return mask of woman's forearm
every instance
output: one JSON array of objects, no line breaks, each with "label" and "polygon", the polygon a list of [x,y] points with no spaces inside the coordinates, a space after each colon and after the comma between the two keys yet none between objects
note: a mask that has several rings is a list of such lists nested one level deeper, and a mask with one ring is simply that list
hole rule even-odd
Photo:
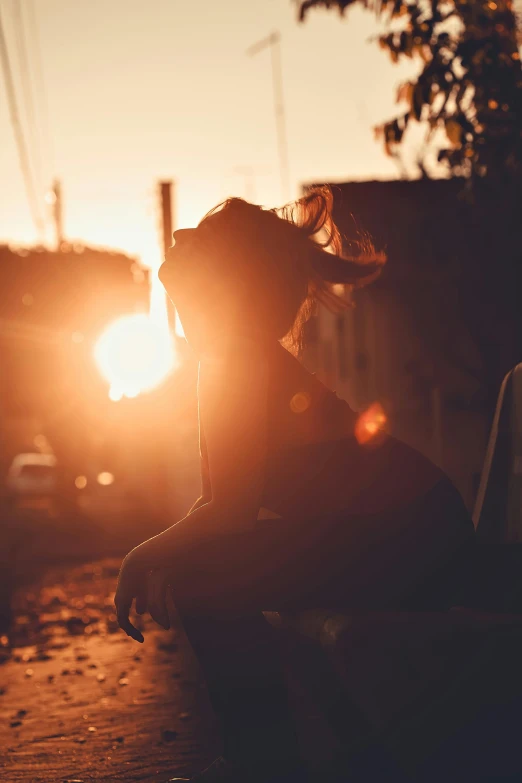
[{"label": "woman's forearm", "polygon": [[243,514],[231,513],[216,506],[210,501],[193,510],[182,519],[161,533],[145,542],[138,549],[143,548],[143,555],[152,569],[162,565],[168,566],[171,553],[179,550],[186,546],[197,546],[199,543],[225,535],[229,535],[246,533],[253,529],[257,516],[247,513]]}]

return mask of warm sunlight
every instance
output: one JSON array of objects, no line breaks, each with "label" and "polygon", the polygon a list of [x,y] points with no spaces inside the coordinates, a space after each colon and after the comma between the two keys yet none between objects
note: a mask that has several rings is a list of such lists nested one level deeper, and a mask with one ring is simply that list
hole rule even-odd
[{"label": "warm sunlight", "polygon": [[123,317],[109,325],[96,344],[94,354],[99,370],[110,385],[109,395],[112,400],[117,401],[124,397],[132,398],[143,392],[151,390],[164,380],[174,366],[174,348],[170,334],[163,324],[147,314],[137,314]]}]

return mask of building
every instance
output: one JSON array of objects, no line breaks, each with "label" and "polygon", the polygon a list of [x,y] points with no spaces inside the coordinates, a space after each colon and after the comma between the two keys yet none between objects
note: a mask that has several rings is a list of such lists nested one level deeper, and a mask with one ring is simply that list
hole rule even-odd
[{"label": "building", "polygon": [[518,205],[484,197],[470,203],[462,179],[385,181],[333,184],[335,220],[347,242],[367,231],[378,250],[385,250],[389,259],[381,277],[371,285],[352,294],[355,306],[340,316],[321,310],[317,317],[316,338],[305,359],[331,387],[360,411],[377,400],[385,407],[391,432],[428,455],[445,470],[456,483],[471,508],[476,493],[494,401],[503,375],[521,358],[521,321],[518,303],[522,263]]},{"label": "building", "polygon": [[3,476],[14,452],[34,450],[34,438],[43,433],[51,442],[56,451],[64,453],[66,462],[74,469],[95,444],[95,438],[108,440],[106,431],[110,424],[104,414],[107,404],[107,387],[94,365],[93,344],[106,326],[118,316],[148,310],[149,290],[147,276],[135,259],[110,251],[63,243],[60,252],[52,252],[42,248],[14,249],[4,246],[0,247],[1,288],[0,299],[0,471]]}]

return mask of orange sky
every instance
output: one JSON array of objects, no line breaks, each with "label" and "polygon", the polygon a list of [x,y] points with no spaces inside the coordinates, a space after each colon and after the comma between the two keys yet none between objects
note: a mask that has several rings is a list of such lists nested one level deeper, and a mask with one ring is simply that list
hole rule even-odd
[{"label": "orange sky", "polygon": [[[395,112],[395,86],[413,66],[395,66],[369,37],[378,31],[374,17],[357,6],[342,21],[336,12],[314,11],[303,26],[297,23],[296,5],[290,0],[82,0],[21,0],[22,4],[33,2],[37,16],[54,161],[46,150],[40,198],[54,175],[63,180],[65,232],[71,238],[118,248],[141,255],[146,262],[156,265],[160,257],[155,183],[160,177],[177,179],[177,226],[191,226],[213,205],[228,195],[246,195],[245,178],[234,170],[238,167],[254,167],[254,200],[272,206],[281,202],[269,52],[264,52],[250,60],[244,50],[274,29],[281,30],[288,145],[293,196],[303,181],[397,177],[397,168],[373,138],[372,125]],[[6,102],[4,84],[0,82],[0,241],[32,242],[36,237],[27,203]],[[1,5],[11,56],[16,67],[13,22],[8,2]]]}]

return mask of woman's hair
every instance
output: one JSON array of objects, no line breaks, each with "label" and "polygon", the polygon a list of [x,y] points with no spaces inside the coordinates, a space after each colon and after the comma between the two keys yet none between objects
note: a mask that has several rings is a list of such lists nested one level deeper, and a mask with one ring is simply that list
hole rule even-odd
[{"label": "woman's hair", "polygon": [[270,332],[292,353],[298,354],[302,348],[304,327],[319,301],[336,313],[350,306],[348,301],[334,292],[333,286],[338,283],[351,289],[367,284],[378,276],[386,259],[384,254],[375,252],[371,240],[367,236],[344,243],[332,216],[333,196],[329,186],[313,187],[300,199],[283,207],[268,210],[238,198],[229,198],[208,213],[198,225],[198,233],[207,233],[214,254],[218,254],[222,273],[232,275],[235,284],[247,298],[249,323],[245,324],[246,329]]}]

